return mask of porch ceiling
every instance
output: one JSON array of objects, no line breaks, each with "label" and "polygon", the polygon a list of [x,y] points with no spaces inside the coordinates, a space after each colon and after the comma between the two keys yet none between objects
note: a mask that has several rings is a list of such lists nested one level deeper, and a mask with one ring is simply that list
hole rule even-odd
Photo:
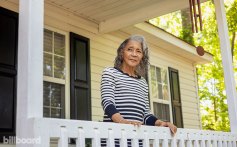
[{"label": "porch ceiling", "polygon": [[[120,29],[129,26],[146,21],[149,19],[157,17],[175,11],[189,7],[189,0],[44,0],[46,5],[50,5],[66,11],[73,14],[75,17],[78,16],[90,21],[95,24],[97,24],[95,33],[106,33]],[[6,5],[6,2],[9,6],[18,5],[20,0],[0,0],[0,5]],[[208,0],[201,0],[202,3]]]},{"label": "porch ceiling", "polygon": [[[188,0],[45,0],[45,2],[56,6],[60,8],[64,9],[84,18],[94,22],[98,24],[99,32],[104,33],[116,30],[121,28],[139,23],[155,17],[159,16],[178,10],[185,8],[189,6]],[[201,0],[202,2],[207,0]]]}]

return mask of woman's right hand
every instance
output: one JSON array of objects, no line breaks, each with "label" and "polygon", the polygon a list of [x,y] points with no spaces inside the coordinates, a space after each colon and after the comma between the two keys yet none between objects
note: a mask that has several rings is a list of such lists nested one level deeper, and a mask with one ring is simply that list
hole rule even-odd
[{"label": "woman's right hand", "polygon": [[143,123],[138,121],[133,121],[127,120],[122,117],[120,113],[114,113],[116,114],[112,115],[112,118],[113,122],[124,124],[132,124],[132,125],[140,127]]}]

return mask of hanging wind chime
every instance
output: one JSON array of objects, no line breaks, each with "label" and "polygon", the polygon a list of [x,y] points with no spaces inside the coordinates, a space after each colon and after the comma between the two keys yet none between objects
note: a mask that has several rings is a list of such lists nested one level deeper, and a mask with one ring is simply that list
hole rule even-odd
[{"label": "hanging wind chime", "polygon": [[[200,31],[202,31],[202,18],[201,13],[200,0],[189,0],[190,12],[191,21],[192,27],[192,32],[195,33],[195,32],[198,33],[198,17],[199,19]],[[197,4],[197,9],[196,6],[196,2]]]},{"label": "hanging wind chime", "polygon": [[[200,0],[189,0],[190,12],[191,21],[192,27],[192,32],[195,33],[195,32],[198,33],[198,17],[199,19],[199,23],[200,31],[202,31],[202,17],[201,13]],[[203,56],[205,53],[205,51],[203,47],[201,46],[197,46],[196,49],[197,53],[199,56]],[[197,9],[196,6],[196,2],[197,4]]]}]

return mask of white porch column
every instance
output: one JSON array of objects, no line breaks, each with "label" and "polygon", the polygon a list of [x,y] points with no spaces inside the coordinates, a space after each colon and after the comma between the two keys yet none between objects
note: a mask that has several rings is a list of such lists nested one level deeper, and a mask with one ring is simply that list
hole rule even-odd
[{"label": "white porch column", "polygon": [[[29,138],[36,137],[34,134],[33,124],[29,122],[29,118],[42,117],[43,115],[43,27],[44,5],[44,0],[19,0],[19,31],[18,54],[18,65],[17,98],[17,119],[16,134],[18,138]],[[17,144],[17,147],[28,147],[33,145],[23,144]]]},{"label": "white porch column", "polygon": [[228,108],[230,122],[231,132],[235,132],[236,134],[237,126],[237,101],[236,86],[234,77],[234,73],[233,69],[231,52],[229,36],[228,35],[228,28],[227,24],[226,17],[223,0],[214,0],[215,4],[216,15],[217,19],[218,27],[218,32],[220,40],[221,50],[222,62],[224,70],[224,75],[227,98]]}]

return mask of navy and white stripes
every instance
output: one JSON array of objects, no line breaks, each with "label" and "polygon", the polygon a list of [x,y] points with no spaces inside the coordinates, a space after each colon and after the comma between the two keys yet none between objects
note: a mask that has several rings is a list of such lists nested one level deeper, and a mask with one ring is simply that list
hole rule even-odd
[{"label": "navy and white stripes", "polygon": [[104,115],[104,122],[112,122],[111,118],[113,114],[118,113],[118,112],[122,115],[124,119],[129,120],[142,122],[146,125],[154,125],[157,118],[153,115],[150,112],[149,104],[148,99],[148,86],[146,81],[143,77],[139,77],[137,78],[131,77],[127,74],[123,73],[121,70],[111,67],[104,69],[102,76],[101,86],[101,90],[102,104],[105,114]]}]

